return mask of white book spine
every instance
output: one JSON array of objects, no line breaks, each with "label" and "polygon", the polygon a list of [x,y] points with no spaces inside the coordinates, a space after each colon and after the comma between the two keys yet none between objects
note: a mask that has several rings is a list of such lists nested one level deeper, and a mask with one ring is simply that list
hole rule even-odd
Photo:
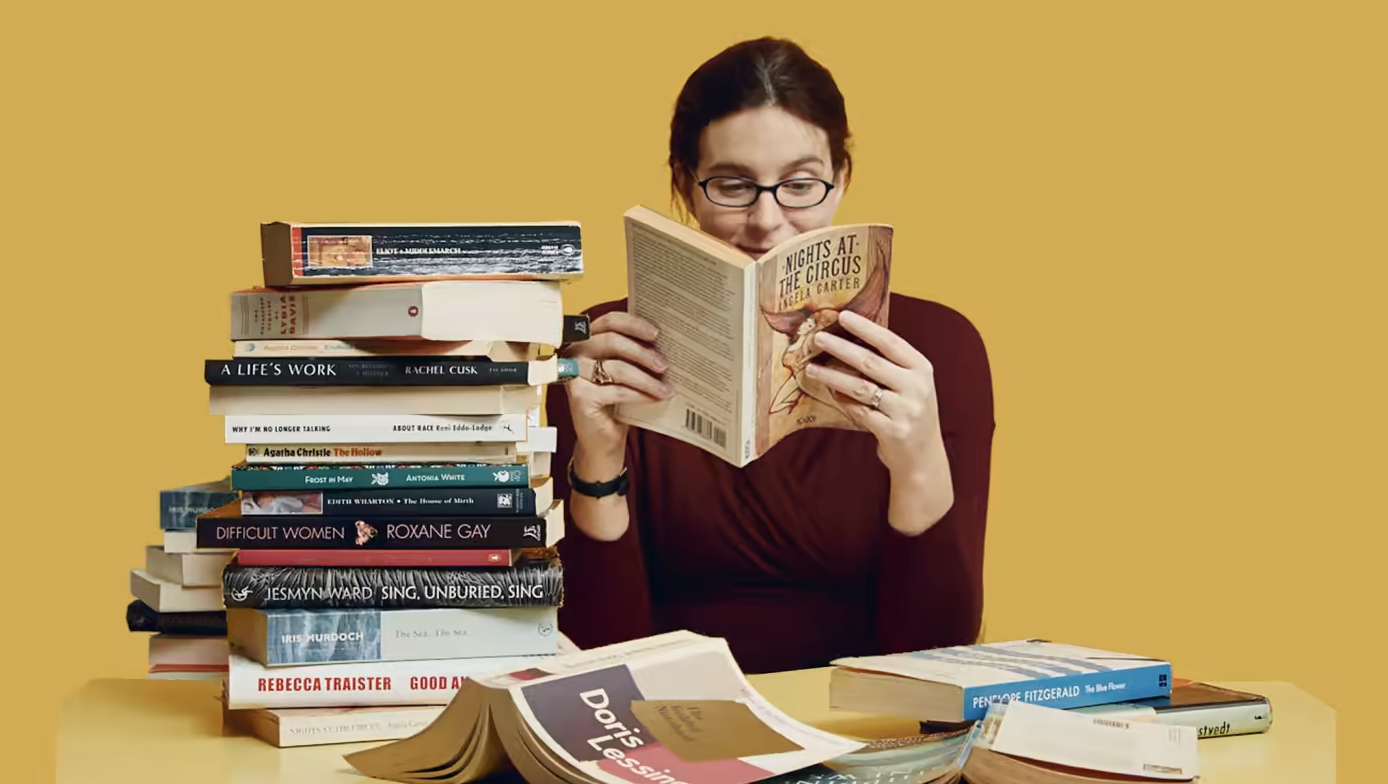
[{"label": "white book spine", "polygon": [[527,437],[527,414],[506,414],[490,416],[405,415],[253,415],[225,417],[225,441],[229,444],[270,444],[411,443],[426,442],[469,443],[524,442]]},{"label": "white book spine", "polygon": [[366,707],[390,705],[447,705],[466,680],[483,674],[504,673],[542,666],[554,656],[517,656],[415,661],[327,664],[268,668],[237,654],[230,656],[226,687],[227,706],[231,709],[319,707]]},{"label": "white book spine", "polygon": [[452,462],[507,464],[522,459],[513,445],[499,444],[437,443],[371,444],[306,444],[302,443],[270,444],[257,444],[246,445],[245,459],[248,464],[275,465],[364,464],[368,463],[385,464]]},{"label": "white book spine", "polygon": [[[264,625],[242,625],[235,617],[229,627],[235,644],[250,650],[265,650],[261,663],[276,668],[350,662],[402,661],[509,656],[553,655],[560,652],[557,607],[509,607],[484,609],[458,608],[396,609],[326,609],[311,611],[263,611]],[[241,636],[263,631],[263,639]]]},{"label": "white book spine", "polygon": [[395,709],[350,710],[342,713],[326,714],[320,712],[291,710],[277,711],[278,729],[277,747],[286,748],[335,744],[374,742],[396,740],[415,735],[431,724],[443,712],[444,706],[403,706]]}]

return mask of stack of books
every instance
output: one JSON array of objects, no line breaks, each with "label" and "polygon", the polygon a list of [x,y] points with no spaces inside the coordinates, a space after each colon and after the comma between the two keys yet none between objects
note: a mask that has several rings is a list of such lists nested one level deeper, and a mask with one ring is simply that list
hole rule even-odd
[{"label": "stack of books", "polygon": [[236,500],[236,494],[225,477],[219,480],[160,491],[159,526],[163,534],[162,544],[146,546],[144,567],[130,570],[130,590],[134,598],[127,607],[127,625],[131,632],[151,633],[148,644],[148,677],[161,679],[220,678],[227,672],[228,650],[222,590],[222,570],[232,556],[231,550],[197,549],[194,529],[198,516]]},{"label": "stack of books", "polygon": [[562,344],[587,339],[587,318],[565,315],[560,286],[583,273],[580,227],[574,223],[407,225],[320,225],[274,223],[261,226],[264,284],[231,295],[232,358],[205,360],[211,413],[224,418],[225,440],[246,450],[227,478],[235,499],[198,516],[195,526],[196,553],[231,552],[217,586],[226,612],[227,669],[223,695],[226,722],[280,746],[380,740],[408,736],[430,722],[470,675],[536,666],[568,647],[556,624],[564,586],[556,546],[563,536],[563,501],[554,497],[550,464],[557,434],[540,419],[547,386],[573,378],[577,364],[557,355]]}]

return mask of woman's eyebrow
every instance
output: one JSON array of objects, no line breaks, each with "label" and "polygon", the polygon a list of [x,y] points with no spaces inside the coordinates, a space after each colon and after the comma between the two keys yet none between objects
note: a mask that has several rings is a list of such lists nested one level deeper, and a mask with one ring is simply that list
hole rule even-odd
[{"label": "woman's eyebrow", "polygon": [[[750,169],[740,164],[724,161],[719,161],[707,167],[706,171],[710,173],[721,173],[734,174],[751,178],[752,176]],[[794,160],[781,167],[782,174],[813,164],[821,166],[826,165],[822,157],[815,155],[805,155]]]}]

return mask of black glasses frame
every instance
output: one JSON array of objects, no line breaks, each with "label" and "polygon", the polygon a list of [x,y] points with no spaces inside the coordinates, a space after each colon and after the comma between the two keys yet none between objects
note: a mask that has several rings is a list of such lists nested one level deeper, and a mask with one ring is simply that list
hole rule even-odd
[{"label": "black glasses frame", "polygon": [[[814,208],[823,203],[835,187],[834,183],[816,177],[802,177],[787,179],[770,186],[766,186],[744,177],[725,175],[716,175],[705,179],[697,183],[708,200],[715,205],[733,208],[742,208],[754,206],[764,192],[770,192],[774,200],[784,209],[797,210]],[[716,180],[734,180],[748,184],[756,190],[751,200],[744,204],[729,204],[715,200],[708,192],[708,184]],[[798,182],[816,182],[825,185],[825,190],[821,199],[813,204],[790,206],[780,201],[778,191],[782,186]]]}]

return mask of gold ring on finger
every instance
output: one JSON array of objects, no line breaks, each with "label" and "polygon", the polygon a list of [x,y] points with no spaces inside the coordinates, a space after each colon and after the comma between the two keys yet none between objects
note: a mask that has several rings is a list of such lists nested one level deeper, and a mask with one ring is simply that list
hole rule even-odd
[{"label": "gold ring on finger", "polygon": [[876,410],[878,409],[881,403],[885,390],[882,386],[878,386],[866,404],[870,408]]},{"label": "gold ring on finger", "polygon": [[597,359],[594,364],[593,377],[593,383],[597,385],[607,385],[613,383],[613,378],[604,367],[602,359]]}]

